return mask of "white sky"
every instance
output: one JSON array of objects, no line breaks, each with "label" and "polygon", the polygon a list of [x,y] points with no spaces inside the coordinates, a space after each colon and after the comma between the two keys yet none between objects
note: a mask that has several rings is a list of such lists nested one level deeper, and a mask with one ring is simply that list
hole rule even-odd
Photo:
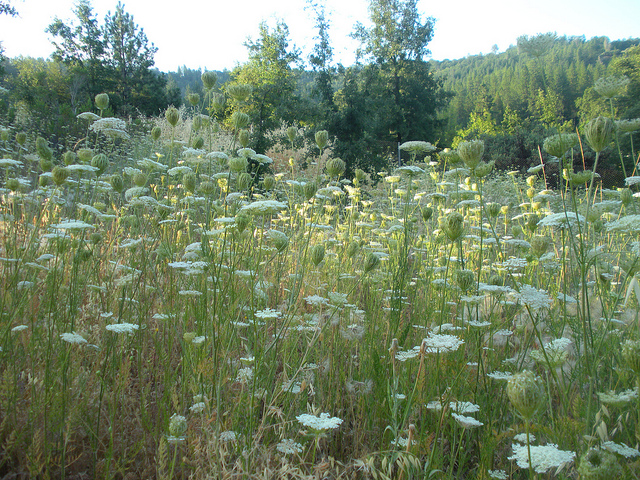
[{"label": "white sky", "polygon": [[[175,71],[179,66],[221,70],[246,61],[246,49],[243,44],[248,36],[256,38],[258,25],[263,19],[271,25],[282,18],[290,29],[291,43],[302,50],[305,58],[314,44],[315,29],[312,13],[305,9],[306,0],[179,0],[174,3],[145,0],[125,0],[125,9],[144,30],[148,38],[159,49],[155,57],[156,67],[163,71]],[[554,31],[561,35],[607,36],[612,40],[640,36],[640,0],[479,0],[419,0],[418,7],[421,12],[436,19],[433,41],[429,45],[434,60],[451,59],[488,52],[495,43],[502,52],[515,43],[518,36]],[[54,51],[45,30],[56,15],[65,21],[74,19],[72,12],[74,0],[9,0],[20,13],[19,19],[0,15],[0,37],[8,57],[24,56],[47,57]],[[325,0],[332,25],[330,31],[335,61],[348,65],[353,63],[356,44],[348,37],[356,21],[368,22],[367,0]],[[107,11],[114,11],[118,0],[93,0],[92,4],[101,26]]]}]

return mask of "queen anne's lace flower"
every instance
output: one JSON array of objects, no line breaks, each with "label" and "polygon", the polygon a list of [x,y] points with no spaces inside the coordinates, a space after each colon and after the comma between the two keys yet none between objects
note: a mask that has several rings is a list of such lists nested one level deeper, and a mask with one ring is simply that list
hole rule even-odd
[{"label": "queen anne's lace flower", "polygon": [[531,459],[532,467],[536,473],[544,473],[553,468],[561,467],[569,463],[573,462],[576,456],[575,452],[565,451],[559,450],[557,445],[553,444],[549,444],[544,446],[532,446],[528,447],[524,445],[513,444],[512,447],[514,454],[508,458],[511,460],[516,460],[518,467],[525,469],[529,469],[528,448],[530,448],[531,454]]},{"label": "queen anne's lace flower", "polygon": [[343,421],[343,420],[337,417],[332,417],[327,413],[322,413],[318,416],[309,414],[302,414],[297,416],[296,419],[304,426],[313,430],[319,431],[338,428]]}]

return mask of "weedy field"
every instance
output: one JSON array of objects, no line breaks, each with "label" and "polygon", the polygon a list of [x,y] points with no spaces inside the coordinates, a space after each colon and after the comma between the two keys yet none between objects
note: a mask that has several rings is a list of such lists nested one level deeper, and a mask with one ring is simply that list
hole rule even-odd
[{"label": "weedy field", "polygon": [[[462,142],[456,150],[440,149],[423,140],[401,145],[412,158],[406,165],[372,174],[357,170],[345,178],[345,162],[332,156],[327,132],[317,132],[313,155],[289,148],[286,154],[247,149],[250,133],[242,114],[235,114],[229,131],[217,131],[211,118],[173,109],[142,127],[102,115],[110,99],[104,93],[96,98],[97,112],[78,115],[88,133],[67,152],[57,152],[34,133],[3,131],[0,242],[0,473],[6,478],[222,479],[227,478],[386,478],[409,479],[638,478],[640,345],[638,264],[640,215],[635,169],[617,189],[603,189],[596,171],[599,153],[640,127],[640,120],[619,122],[601,116],[589,122],[581,134],[563,133],[546,139],[542,150],[552,158],[525,172],[495,172],[481,141]],[[581,147],[597,152],[593,171],[582,170]],[[286,132],[291,142],[302,133],[291,126]],[[560,180],[554,189],[548,181],[553,174]]]}]

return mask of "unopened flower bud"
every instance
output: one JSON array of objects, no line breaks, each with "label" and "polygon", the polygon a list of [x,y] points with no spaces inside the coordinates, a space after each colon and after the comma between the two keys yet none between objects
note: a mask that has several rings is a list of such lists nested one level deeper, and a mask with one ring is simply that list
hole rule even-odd
[{"label": "unopened flower bud", "polygon": [[190,105],[191,104],[193,106],[197,106],[200,102],[200,95],[197,93],[191,93],[187,95],[187,99]]},{"label": "unopened flower bud", "polygon": [[630,204],[633,199],[633,193],[629,188],[625,188],[620,190],[620,199],[623,205],[626,206]]},{"label": "unopened flower bud", "polygon": [[82,148],[78,150],[77,154],[78,158],[82,164],[89,164],[91,161],[94,155],[93,154],[93,150],[91,149],[86,148]]},{"label": "unopened flower bud", "polygon": [[306,200],[311,200],[309,199],[313,198],[317,191],[317,186],[315,182],[309,182],[305,183],[303,188],[304,192],[304,196]]},{"label": "unopened flower bud", "polygon": [[143,187],[146,185],[147,179],[146,175],[142,173],[136,173],[133,177],[133,181],[136,186],[139,187]]},{"label": "unopened flower bud", "polygon": [[338,158],[333,158],[326,162],[325,168],[327,172],[330,177],[338,177],[343,174],[346,168],[346,164],[342,159]]},{"label": "unopened flower bud", "polygon": [[538,235],[533,237],[530,242],[531,246],[531,252],[538,258],[545,254],[549,248],[551,244],[549,237],[543,236]]},{"label": "unopened flower bud", "polygon": [[63,155],[62,160],[63,158],[63,163],[66,165],[71,165],[75,163],[76,163],[77,157],[77,156],[74,152],[70,151],[66,151]]},{"label": "unopened flower bud", "polygon": [[623,344],[621,354],[622,354],[622,358],[627,367],[631,369],[637,376],[640,376],[640,340],[626,340]]},{"label": "unopened flower bud", "polygon": [[250,217],[246,215],[237,215],[235,218],[235,223],[238,230],[241,233],[245,230],[248,225],[250,221]]},{"label": "unopened flower bud", "polygon": [[267,191],[271,191],[274,187],[276,182],[274,177],[270,175],[264,177],[263,182],[263,188]]},{"label": "unopened flower bud", "polygon": [[298,131],[296,127],[292,126],[291,126],[289,127],[288,127],[286,132],[288,139],[292,144],[295,139]]},{"label": "unopened flower bud", "polygon": [[465,293],[470,290],[473,286],[475,282],[475,277],[474,273],[470,270],[465,269],[455,270],[454,280],[457,286]]},{"label": "unopened flower bud", "polygon": [[42,137],[37,137],[36,142],[36,151],[39,157],[43,160],[47,161],[51,161],[53,157],[53,152],[49,146],[47,141]]},{"label": "unopened flower bud", "polygon": [[476,168],[479,164],[484,151],[484,142],[480,140],[473,140],[460,143],[457,149],[458,154],[468,168],[472,170]]},{"label": "unopened flower bud", "polygon": [[109,160],[105,154],[98,154],[92,158],[91,165],[92,166],[99,169],[96,171],[96,175],[99,176],[105,172],[109,165]]},{"label": "unopened flower bud", "polygon": [[424,207],[421,212],[422,218],[425,222],[429,221],[433,214],[433,208],[431,207]]},{"label": "unopened flower bud", "polygon": [[248,130],[247,129],[243,129],[238,132],[238,141],[243,148],[245,148],[248,146],[250,139],[250,135]]},{"label": "unopened flower bud", "polygon": [[281,253],[288,247],[289,243],[289,239],[286,234],[277,230],[268,230],[267,234],[271,242],[278,252]]},{"label": "unopened flower bud", "polygon": [[548,154],[557,158],[562,158],[566,152],[578,145],[578,135],[573,133],[569,134],[565,133],[565,134],[554,135],[546,138],[543,144],[543,148]]},{"label": "unopened flower bud", "polygon": [[[489,174],[493,169],[495,163],[493,160],[489,162],[480,162],[476,167],[474,171],[474,175],[478,178],[482,178]],[[477,188],[473,190],[477,191]]]},{"label": "unopened flower bud", "polygon": [[451,241],[455,241],[462,237],[464,230],[464,219],[462,215],[458,212],[454,211],[447,215],[445,221],[444,230],[447,236]]},{"label": "unopened flower bud", "polygon": [[250,184],[251,184],[252,178],[250,174],[246,172],[243,172],[238,175],[236,184],[237,186],[238,191],[244,191],[248,189]]},{"label": "unopened flower bud", "polygon": [[605,480],[621,478],[623,474],[623,470],[614,454],[603,449],[597,448],[591,448],[582,456],[577,470],[581,479],[588,480]]},{"label": "unopened flower bud", "polygon": [[195,192],[196,184],[196,177],[194,173],[192,172],[188,172],[183,175],[182,182],[185,189],[187,191],[191,193]]},{"label": "unopened flower bud", "polygon": [[216,192],[215,191],[216,185],[211,181],[205,181],[200,183],[199,189],[200,193],[201,193],[206,196],[211,195]]},{"label": "unopened flower bud", "polygon": [[15,139],[18,144],[22,146],[26,143],[27,136],[26,133],[22,132],[17,132],[19,133],[16,133]]},{"label": "unopened flower bud", "polygon": [[111,186],[116,193],[121,193],[124,189],[124,182],[122,176],[116,174],[111,176],[110,181]]},{"label": "unopened flower bud", "polygon": [[202,73],[201,78],[203,85],[206,90],[210,90],[214,87],[217,82],[217,75],[215,72],[211,71],[206,71]]},{"label": "unopened flower bud", "polygon": [[249,124],[250,118],[247,114],[239,111],[235,111],[231,116],[231,122],[235,131],[245,128]]},{"label": "unopened flower bud", "polygon": [[65,167],[59,165],[54,167],[52,171],[52,177],[53,181],[57,186],[61,186],[65,182],[69,175],[69,170]]},{"label": "unopened flower bud", "polygon": [[253,90],[252,86],[248,84],[229,84],[226,88],[228,94],[235,100],[239,102],[245,101],[251,94]]},{"label": "unopened flower bud", "polygon": [[165,112],[165,117],[168,123],[173,127],[175,127],[178,123],[180,119],[180,115],[178,110],[174,107],[173,106],[168,108]]},{"label": "unopened flower bud", "polygon": [[233,157],[228,160],[229,169],[233,173],[237,173],[244,172],[248,165],[248,161],[243,157]]},{"label": "unopened flower bud", "polygon": [[196,149],[200,149],[204,147],[204,138],[201,136],[199,136],[195,138],[193,142],[193,148]]},{"label": "unopened flower bud", "polygon": [[317,266],[323,261],[325,254],[325,249],[324,245],[320,244],[319,244],[312,246],[311,253],[311,260],[314,265]]},{"label": "unopened flower bud", "polygon": [[211,105],[216,112],[220,112],[223,110],[225,103],[225,98],[224,94],[220,93],[214,93],[211,97]]},{"label": "unopened flower bud", "polygon": [[593,150],[597,153],[603,150],[611,141],[615,128],[615,123],[608,117],[600,116],[588,122],[584,129],[585,138]]},{"label": "unopened flower bud", "polygon": [[379,265],[381,260],[379,256],[371,252],[369,252],[365,260],[364,269],[364,273],[367,274],[374,270]]},{"label": "unopened flower bud", "polygon": [[328,143],[329,136],[327,131],[326,130],[323,130],[316,132],[315,137],[316,144],[321,151],[325,148]]},{"label": "unopened flower bud", "polygon": [[507,390],[507,394],[511,403],[523,419],[530,420],[544,406],[545,400],[545,393],[544,386],[541,379],[532,372],[527,370],[512,375],[508,381]]},{"label": "unopened flower bud", "polygon": [[103,111],[107,109],[109,105],[109,98],[108,94],[104,93],[100,93],[95,96],[95,103],[97,108],[101,111]]},{"label": "unopened flower bud", "polygon": [[490,218],[495,218],[500,214],[502,206],[498,203],[494,202],[490,202],[492,203],[487,204],[487,208],[486,211]]}]

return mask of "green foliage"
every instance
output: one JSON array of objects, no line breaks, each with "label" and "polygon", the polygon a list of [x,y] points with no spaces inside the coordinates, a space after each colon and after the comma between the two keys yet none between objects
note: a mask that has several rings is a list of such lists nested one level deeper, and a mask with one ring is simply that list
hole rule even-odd
[{"label": "green foliage", "polygon": [[265,22],[259,26],[259,37],[256,41],[248,39],[245,45],[249,52],[249,61],[233,70],[226,88],[231,89],[239,85],[252,86],[251,101],[232,100],[229,107],[231,112],[241,111],[248,114],[253,128],[250,146],[258,152],[265,152],[275,143],[269,134],[283,123],[287,124],[300,119],[300,99],[295,95],[296,85],[296,75],[292,67],[299,59],[299,53],[295,50],[289,50],[289,31],[287,25],[280,21],[271,30]]}]

